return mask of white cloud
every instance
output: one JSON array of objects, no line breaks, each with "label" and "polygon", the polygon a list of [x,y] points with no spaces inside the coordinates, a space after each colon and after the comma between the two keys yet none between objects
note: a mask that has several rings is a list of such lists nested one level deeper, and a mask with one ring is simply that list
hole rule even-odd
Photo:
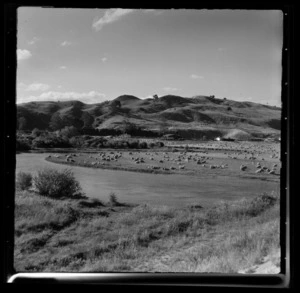
[{"label": "white cloud", "polygon": [[65,92],[50,91],[43,93],[39,96],[38,96],[36,100],[41,101],[39,100],[49,101],[53,100],[55,101],[60,100],[58,101],[69,100],[80,100],[84,102],[93,103],[99,102],[105,98],[105,94],[96,91],[82,92],[84,93],[74,92]]},{"label": "white cloud", "polygon": [[49,89],[50,87],[49,85],[41,83],[33,83],[29,85],[28,86],[25,90],[28,91],[45,91]]},{"label": "white cloud", "polygon": [[52,91],[48,91],[36,96],[31,95],[26,97],[27,96],[18,96],[17,99],[17,103],[23,103],[33,101],[60,101],[75,100],[79,100],[85,103],[96,103],[104,101],[106,96],[105,94],[96,91],[82,92],[84,93],[74,92],[64,92]]},{"label": "white cloud", "polygon": [[102,62],[104,63],[108,60],[106,59],[108,58],[104,57],[100,59],[102,60]]},{"label": "white cloud", "polygon": [[153,99],[153,95],[148,95],[146,96],[140,97],[140,99]]},{"label": "white cloud", "polygon": [[217,51],[222,52],[226,50],[226,48],[221,47],[217,49],[219,50]]},{"label": "white cloud", "polygon": [[132,13],[135,10],[133,9],[122,9],[118,8],[116,9],[109,9],[105,12],[104,16],[97,20],[93,23],[92,27],[97,31],[101,30],[103,26],[109,23],[115,22],[125,15]]},{"label": "white cloud", "polygon": [[61,66],[58,68],[64,70],[68,67],[65,66]]},{"label": "white cloud", "polygon": [[17,49],[17,60],[19,61],[27,59],[31,57],[33,55],[30,53],[31,52],[25,49],[23,50],[21,49]]},{"label": "white cloud", "polygon": [[33,37],[33,39],[29,41],[28,42],[29,45],[33,45],[40,39],[36,37]]},{"label": "white cloud", "polygon": [[178,89],[173,87],[164,87],[163,90],[167,92],[173,92],[178,91]]},{"label": "white cloud", "polygon": [[195,79],[203,79],[204,77],[196,74],[192,74],[191,73],[190,78]]},{"label": "white cloud", "polygon": [[72,43],[68,41],[65,41],[61,43],[61,46],[70,46]]},{"label": "white cloud", "polygon": [[22,82],[18,82],[20,83],[17,83],[17,87],[19,88],[23,88],[27,85],[26,84]]}]

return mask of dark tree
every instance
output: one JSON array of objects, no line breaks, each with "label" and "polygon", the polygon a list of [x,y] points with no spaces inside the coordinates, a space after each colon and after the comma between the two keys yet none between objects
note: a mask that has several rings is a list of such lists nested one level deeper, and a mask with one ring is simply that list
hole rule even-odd
[{"label": "dark tree", "polygon": [[59,112],[55,112],[52,116],[50,122],[50,124],[49,125],[51,129],[55,130],[59,130],[63,128],[64,126],[64,122],[60,116]]},{"label": "dark tree", "polygon": [[123,133],[126,134],[134,135],[136,132],[140,130],[135,124],[131,122],[126,118],[125,118],[123,122]]},{"label": "dark tree", "polygon": [[18,120],[18,129],[21,130],[26,130],[28,125],[27,120],[25,117],[20,117]]},{"label": "dark tree", "polygon": [[92,123],[93,125],[94,119],[92,115],[91,115],[87,112],[83,112],[81,118],[81,119],[83,123],[83,128],[92,128]]},{"label": "dark tree", "polygon": [[155,101],[159,100],[158,99],[158,95],[154,94],[156,95],[153,95],[154,102]]},{"label": "dark tree", "polygon": [[82,104],[79,102],[74,102],[72,107],[68,113],[63,117],[63,122],[64,126],[73,126],[77,128],[77,129],[82,128],[83,124],[82,119],[81,121],[82,111]]},{"label": "dark tree", "polygon": [[115,101],[110,102],[110,107],[112,111],[116,110],[120,108],[121,108],[121,102],[117,100],[113,100]]}]

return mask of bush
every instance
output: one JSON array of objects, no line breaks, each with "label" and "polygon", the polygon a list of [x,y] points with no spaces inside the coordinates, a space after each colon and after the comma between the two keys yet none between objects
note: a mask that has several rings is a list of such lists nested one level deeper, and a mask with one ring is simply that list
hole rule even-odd
[{"label": "bush", "polygon": [[36,137],[40,136],[43,132],[40,130],[36,128],[34,128],[32,132],[32,134],[35,138]]},{"label": "bush", "polygon": [[109,198],[109,204],[112,206],[118,206],[119,204],[117,197],[115,194],[116,193],[110,193]]},{"label": "bush", "polygon": [[139,147],[143,149],[147,148],[147,143],[145,142],[140,142],[139,145]]},{"label": "bush", "polygon": [[32,185],[32,177],[31,173],[27,173],[23,172],[19,171],[16,178],[16,188],[20,190],[28,190]]},{"label": "bush", "polygon": [[62,137],[71,138],[79,135],[79,133],[76,127],[72,126],[68,126],[64,127],[64,128],[60,130],[60,134]]},{"label": "bush", "polygon": [[74,198],[82,196],[81,188],[79,182],[75,178],[73,174],[70,169],[65,169],[61,171],[58,171],[54,169],[44,169],[46,170],[39,171],[37,175],[33,179],[33,184],[36,191],[41,195],[56,198],[60,198],[65,197]]},{"label": "bush", "polygon": [[36,148],[67,148],[71,146],[71,145],[68,140],[61,137],[57,137],[52,135],[47,135],[49,136],[38,137],[34,139],[32,145]]},{"label": "bush", "polygon": [[69,143],[74,147],[81,148],[79,147],[83,147],[85,142],[84,137],[78,136],[74,136],[76,137],[73,137],[69,139]]},{"label": "bush", "polygon": [[130,141],[132,142],[128,142],[129,149],[130,148],[136,148],[134,149],[138,148],[139,144],[139,141]]},{"label": "bush", "polygon": [[26,151],[31,149],[31,146],[29,142],[28,141],[28,140],[21,139],[17,138],[16,143],[16,151]]}]

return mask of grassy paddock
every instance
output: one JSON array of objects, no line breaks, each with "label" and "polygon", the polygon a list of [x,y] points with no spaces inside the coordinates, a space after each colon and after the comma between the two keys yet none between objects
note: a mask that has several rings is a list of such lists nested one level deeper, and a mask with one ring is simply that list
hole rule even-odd
[{"label": "grassy paddock", "polygon": [[263,195],[251,200],[240,200],[229,204],[224,202],[207,209],[195,204],[179,208],[162,206],[111,204],[111,198],[107,197],[107,203],[94,199],[54,199],[43,197],[29,191],[17,191],[16,196],[15,223],[15,267],[16,271],[99,272],[113,271],[118,272],[126,271],[191,272],[210,272],[233,273],[251,266],[260,262],[262,258],[279,250],[279,197],[272,195]]}]

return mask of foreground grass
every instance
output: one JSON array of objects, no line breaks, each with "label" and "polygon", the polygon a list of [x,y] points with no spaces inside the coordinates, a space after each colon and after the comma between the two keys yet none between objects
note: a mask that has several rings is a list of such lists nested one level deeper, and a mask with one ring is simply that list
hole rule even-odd
[{"label": "foreground grass", "polygon": [[260,262],[262,258],[279,250],[279,199],[275,196],[263,195],[251,200],[242,200],[228,204],[223,203],[211,208],[204,209],[197,205],[178,208],[146,205],[132,206],[121,205],[111,202],[105,203],[95,200],[57,200],[45,198],[33,193],[24,191],[16,193],[15,228],[15,267],[16,271],[99,272],[143,271],[172,272],[210,272],[233,273],[249,267]]}]

